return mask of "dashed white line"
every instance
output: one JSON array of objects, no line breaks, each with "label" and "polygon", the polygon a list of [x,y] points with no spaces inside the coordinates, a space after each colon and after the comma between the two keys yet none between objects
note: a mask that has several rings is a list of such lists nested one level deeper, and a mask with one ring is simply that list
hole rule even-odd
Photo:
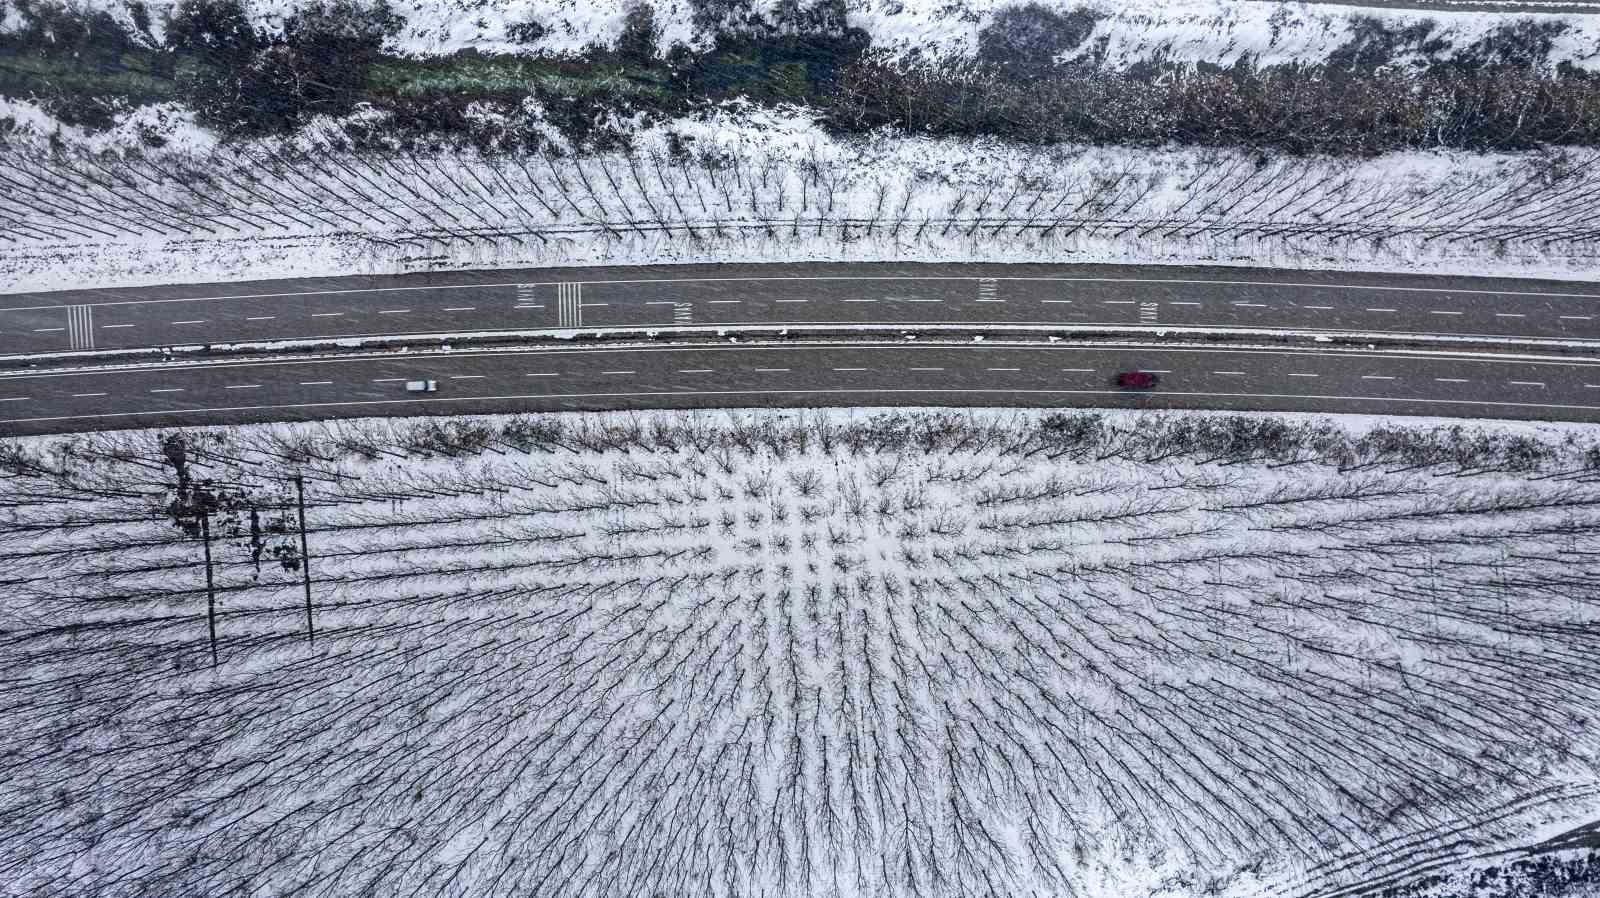
[{"label": "dashed white line", "polygon": [[773,372],[787,372],[792,369],[786,368],[755,368],[754,370],[758,372],[772,373]]},{"label": "dashed white line", "polygon": [[513,306],[514,309],[544,309],[544,304],[518,304]]},{"label": "dashed white line", "polygon": [[1437,382],[1446,383],[1469,383],[1470,379],[1458,378],[1445,378],[1437,377],[1433,379]]},{"label": "dashed white line", "polygon": [[475,310],[476,307],[447,307],[442,310],[451,312],[456,311],[470,311]]},{"label": "dashed white line", "polygon": [[774,302],[781,304],[787,303],[808,303],[810,300],[798,299],[781,299]]},{"label": "dashed white line", "polygon": [[1541,382],[1513,381],[1515,380],[1507,382],[1512,385],[1530,386],[1544,388],[1546,383]]},{"label": "dashed white line", "polygon": [[1103,304],[1134,304],[1135,301],[1103,301]]},{"label": "dashed white line", "polygon": [[251,316],[244,319],[247,321],[272,320],[277,316]]},{"label": "dashed white line", "polygon": [[1213,374],[1220,375],[1243,375],[1246,373],[1242,371],[1214,371]]},{"label": "dashed white line", "polygon": [[1020,371],[1020,368],[1012,367],[990,367],[985,369],[986,371],[997,372],[1009,372]]},{"label": "dashed white line", "polygon": [[162,389],[152,389],[148,391],[151,393],[160,393],[183,392],[184,388],[164,388]]},{"label": "dashed white line", "polygon": [[1168,304],[1175,305],[1198,306],[1202,304],[1202,303],[1194,301],[1172,301]]},{"label": "dashed white line", "polygon": [[1319,305],[1306,305],[1301,307],[1301,308],[1313,310],[1330,310],[1335,308],[1331,306]]},{"label": "dashed white line", "polygon": [[26,401],[31,397],[6,397],[0,398],[0,402]]},{"label": "dashed white line", "polygon": [[1092,373],[1096,369],[1073,368],[1060,369],[1064,372],[1081,373]]},{"label": "dashed white line", "polygon": [[71,394],[75,398],[99,397],[108,395],[104,392],[92,392],[90,393],[81,393]]},{"label": "dashed white line", "polygon": [[341,317],[346,313],[338,312],[336,313],[312,313],[311,317]]},{"label": "dashed white line", "polygon": [[205,323],[206,320],[202,319],[197,319],[193,320],[183,320],[170,322],[174,325],[189,325]]},{"label": "dashed white line", "polygon": [[912,367],[907,370],[914,371],[942,371],[946,369],[940,367]]},{"label": "dashed white line", "polygon": [[1585,320],[1583,321],[1591,320],[1592,316],[1574,315],[1564,315],[1559,317],[1559,319],[1564,320]]},{"label": "dashed white line", "polygon": [[102,325],[101,327],[105,329],[125,328],[134,327],[134,324],[114,324],[112,325]]},{"label": "dashed white line", "polygon": [[330,381],[315,381],[313,382],[299,382],[298,386],[299,385],[330,385],[334,382]]},{"label": "dashed white line", "polygon": [[1268,304],[1239,301],[1232,302],[1232,304],[1236,306],[1245,307],[1268,307]]},{"label": "dashed white line", "polygon": [[483,379],[487,376],[481,375],[456,375],[449,378],[450,379]]},{"label": "dashed white line", "polygon": [[678,369],[677,373],[691,373],[695,374],[704,373],[713,373],[713,369]]},{"label": "dashed white line", "polygon": [[609,303],[601,303],[585,302],[580,305],[584,308],[606,307],[610,305]]},{"label": "dashed white line", "polygon": [[977,299],[976,302],[981,303],[1005,303],[1007,300],[999,299]]},{"label": "dashed white line", "polygon": [[1458,311],[1434,310],[1430,310],[1430,314],[1452,316],[1459,316],[1465,313]]},{"label": "dashed white line", "polygon": [[632,370],[611,370],[607,371],[602,371],[601,374],[612,375],[622,375],[633,374],[636,372]]},{"label": "dashed white line", "polygon": [[743,302],[742,300],[716,300],[712,301],[708,301],[708,304],[739,304]]},{"label": "dashed white line", "polygon": [[260,388],[261,385],[257,384],[245,384],[243,385],[226,385],[225,389],[231,390],[248,389],[255,389]]},{"label": "dashed white line", "polygon": [[866,371],[870,369],[862,367],[855,367],[841,368],[837,367],[832,369],[833,371],[838,372]]},{"label": "dashed white line", "polygon": [[559,373],[526,373],[524,377],[552,377],[559,376]]},{"label": "dashed white line", "polygon": [[1172,370],[1160,369],[1138,369],[1144,373],[1159,374],[1170,374]]},{"label": "dashed white line", "polygon": [[1393,313],[1398,310],[1394,308],[1383,308],[1369,307],[1364,310],[1371,312]]},{"label": "dashed white line", "polygon": [[1396,379],[1395,376],[1371,375],[1363,375],[1361,379],[1372,380],[1392,380]]},{"label": "dashed white line", "polygon": [[932,303],[938,303],[944,301],[940,299],[906,299],[905,302]]},{"label": "dashed white line", "polygon": [[1309,377],[1314,378],[1319,376],[1318,374],[1310,373],[1291,373],[1287,376],[1294,377]]},{"label": "dashed white line", "polygon": [[1047,299],[1045,300],[1041,300],[1042,303],[1049,304],[1070,304],[1074,301],[1068,300],[1051,300]]},{"label": "dashed white line", "polygon": [[1527,316],[1521,313],[1495,313],[1495,317],[1522,318]]},{"label": "dashed white line", "polygon": [[63,327],[50,327],[48,328],[38,328],[34,329],[34,332],[59,332],[67,329]]},{"label": "dashed white line", "polygon": [[379,310],[377,314],[402,314],[410,312],[410,309],[393,309],[389,310]]},{"label": "dashed white line", "polygon": [[374,379],[371,381],[375,383],[390,382],[397,382],[405,380],[405,378],[395,377],[383,378]]},{"label": "dashed white line", "polygon": [[877,299],[845,299],[841,302],[850,303],[874,303],[878,301]]}]

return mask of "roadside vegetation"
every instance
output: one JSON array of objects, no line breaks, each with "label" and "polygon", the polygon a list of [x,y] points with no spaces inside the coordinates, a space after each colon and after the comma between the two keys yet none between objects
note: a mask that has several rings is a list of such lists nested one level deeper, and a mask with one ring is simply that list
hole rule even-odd
[{"label": "roadside vegetation", "polygon": [[[1108,68],[1093,32],[1098,15],[1085,7],[1064,13],[1025,2],[1004,8],[980,34],[976,56],[966,61],[895,59],[873,51],[867,33],[849,24],[845,0],[782,3],[764,13],[749,0],[695,0],[695,25],[712,37],[703,49],[663,45],[650,3],[633,6],[618,40],[569,57],[486,56],[470,50],[447,58],[409,59],[383,50],[402,22],[379,0],[323,0],[300,6],[271,32],[253,24],[243,0],[184,0],[158,30],[143,6],[133,3],[130,29],[108,16],[47,0],[8,0],[0,43],[0,95],[33,100],[66,124],[104,129],[119,110],[165,101],[182,102],[209,126],[234,137],[286,133],[320,116],[344,116],[359,108],[388,114],[384,125],[396,135],[459,141],[480,137],[489,121],[533,147],[550,147],[549,126],[573,149],[618,150],[643,123],[664,121],[731,98],[806,105],[838,136],[890,126],[912,134],[996,138],[1026,143],[1245,146],[1299,153],[1366,155],[1406,149],[1523,150],[1547,145],[1600,146],[1600,78],[1550,58],[1551,42],[1566,26],[1558,21],[1513,20],[1469,46],[1450,46],[1427,22],[1395,31],[1376,19],[1358,19],[1349,42],[1317,65],[1260,65],[1246,59],[1226,68],[1153,59],[1125,68]],[[510,36],[536,40],[544,26],[533,20],[509,25]]]},{"label": "roadside vegetation", "polygon": [[1506,856],[1547,821],[1587,822],[1599,795],[1594,708],[1599,707],[1600,447],[1575,430],[1335,424],[1268,416],[921,412],[596,415],[401,420],[88,435],[0,442],[0,648],[7,657],[0,774],[0,873],[16,895],[748,895],[1236,894],[1522,896],[1588,876],[1593,850]]}]

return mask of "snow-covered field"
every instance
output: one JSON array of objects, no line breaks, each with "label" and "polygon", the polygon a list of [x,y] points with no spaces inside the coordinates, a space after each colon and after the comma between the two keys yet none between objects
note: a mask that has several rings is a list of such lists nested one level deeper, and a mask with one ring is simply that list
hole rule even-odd
[{"label": "snow-covered field", "polygon": [[[1600,171],[1593,151],[1495,156],[1448,152],[1400,154],[1362,161],[1273,156],[1246,152],[1060,147],[1045,149],[883,136],[861,141],[830,140],[801,110],[725,110],[648,131],[630,156],[482,156],[473,151],[354,156],[312,139],[229,148],[192,145],[130,161],[16,148],[2,158],[11,171],[0,234],[0,291],[462,268],[728,261],[871,260],[1209,263],[1588,278],[1597,272]],[[669,154],[669,134],[678,136],[688,155]]]},{"label": "snow-covered field", "polygon": [[[1352,16],[1372,17],[1396,31],[1428,21],[1450,52],[1471,44],[1511,18],[1566,22],[1570,28],[1553,42],[1550,62],[1569,61],[1582,68],[1600,68],[1600,18],[1589,4],[1575,5],[1570,13],[1529,13],[1513,3],[1490,3],[1460,12],[1245,0],[1039,0],[1042,6],[1064,12],[1085,6],[1102,16],[1085,45],[1104,43],[1106,64],[1117,67],[1152,58],[1232,64],[1247,54],[1262,64],[1319,61],[1350,39]],[[621,33],[624,17],[640,0],[391,0],[390,7],[407,21],[404,29],[389,42],[393,51],[422,56],[445,55],[469,48],[492,53],[580,53],[592,43],[610,44]],[[850,24],[866,31],[876,47],[900,57],[914,51],[924,58],[966,57],[976,50],[977,35],[999,10],[1015,4],[1015,0],[846,0]],[[695,26],[690,0],[662,0],[652,3],[664,53],[674,42],[697,48],[709,46],[713,36]],[[297,6],[296,0],[250,0],[248,7],[263,26],[276,29]],[[84,8],[103,8],[130,28],[134,25],[128,4],[120,0],[85,0]],[[509,39],[507,27],[535,21],[548,29],[540,39],[523,43]],[[175,6],[177,0],[147,0],[154,32],[159,38],[162,12]],[[755,8],[770,10],[777,0],[756,0]]]},{"label": "snow-covered field", "polygon": [[1360,419],[1097,413],[838,413],[554,416],[348,422],[187,431],[115,433],[0,442],[0,645],[6,658],[0,706],[0,893],[13,896],[432,895],[688,896],[1331,895],[1433,873],[1462,876],[1494,855],[1600,817],[1595,708],[1600,706],[1600,432],[1582,427],[1487,425],[1453,432]]}]

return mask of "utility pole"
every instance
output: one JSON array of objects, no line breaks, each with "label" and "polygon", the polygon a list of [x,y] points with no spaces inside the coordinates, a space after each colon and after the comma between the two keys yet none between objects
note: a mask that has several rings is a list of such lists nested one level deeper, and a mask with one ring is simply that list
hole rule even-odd
[{"label": "utility pole", "polygon": [[215,593],[210,543],[209,512],[201,511],[200,518],[203,540],[208,600],[208,622],[213,669],[218,665],[218,656],[215,614]]},{"label": "utility pole", "polygon": [[310,562],[307,544],[305,511],[302,474],[296,473],[295,480],[297,491],[299,527],[300,534],[301,562],[309,643],[314,643],[314,631],[311,583],[309,572]]}]

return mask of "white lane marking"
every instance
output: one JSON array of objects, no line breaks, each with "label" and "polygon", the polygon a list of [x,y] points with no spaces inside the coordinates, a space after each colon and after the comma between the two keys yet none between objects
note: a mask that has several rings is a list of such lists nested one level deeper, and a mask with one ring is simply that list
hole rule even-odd
[{"label": "white lane marking", "polygon": [[542,304],[519,304],[512,307],[515,309],[542,309],[546,306]]},{"label": "white lane marking", "polygon": [[1545,383],[1539,382],[1517,381],[1514,380],[1507,382],[1512,385],[1531,386],[1542,388],[1545,387]]},{"label": "white lane marking", "polygon": [[330,381],[314,381],[310,382],[299,382],[298,385],[330,385],[334,382]]},{"label": "white lane marking", "polygon": [[1291,373],[1287,376],[1294,377],[1313,377],[1311,378],[1319,377],[1319,375],[1314,373]]},{"label": "white lane marking", "polygon": [[1073,301],[1069,300],[1041,300],[1042,303],[1049,304],[1072,304]]},{"label": "white lane marking", "polygon": [[1005,367],[990,367],[985,369],[986,371],[999,372],[1020,371],[1020,368],[1012,367],[1007,368]]},{"label": "white lane marking", "polygon": [[810,300],[798,299],[781,299],[774,302],[781,304],[786,303],[808,303]]},{"label": "white lane marking", "polygon": [[3,398],[0,398],[0,402],[5,402],[26,401],[31,397],[7,397]]},{"label": "white lane marking", "polygon": [[194,319],[192,320],[183,320],[170,322],[174,325],[188,325],[205,323],[206,319]]},{"label": "white lane marking", "polygon": [[456,375],[449,378],[450,379],[483,379],[487,376],[481,375]]},{"label": "white lane marking", "polygon": [[248,321],[270,320],[275,319],[276,316],[251,316],[244,319]]},{"label": "white lane marking", "polygon": [[390,378],[382,378],[374,379],[371,381],[377,383],[382,382],[397,382],[405,380],[406,378],[392,377]]},{"label": "white lane marking", "polygon": [[311,317],[341,317],[346,313],[340,312],[335,313],[312,313]]},{"label": "white lane marking", "polygon": [[1470,379],[1458,378],[1446,378],[1436,377],[1433,379],[1437,382],[1448,383],[1469,383]]},{"label": "white lane marking", "polygon": [[1559,317],[1560,320],[1582,320],[1586,321],[1592,319],[1592,316],[1580,315],[1564,315]]},{"label": "white lane marking", "polygon": [[600,303],[586,302],[581,305],[587,308],[601,307],[605,307],[611,305],[608,303]]},{"label": "white lane marking", "polygon": [[89,393],[76,393],[72,394],[73,398],[96,397],[105,396],[109,394],[103,392],[93,392]]},{"label": "white lane marking", "polygon": [[1458,311],[1434,310],[1430,310],[1430,314],[1438,315],[1457,316],[1463,315],[1465,313]]},{"label": "white lane marking", "polygon": [[1103,301],[1103,304],[1134,304],[1135,301]]},{"label": "white lane marking", "polygon": [[560,375],[557,373],[528,373],[523,376],[530,377],[553,377]]},{"label": "white lane marking", "polygon": [[1519,313],[1495,313],[1495,317],[1508,317],[1521,318],[1526,317],[1525,314]]},{"label": "white lane marking", "polygon": [[1369,375],[1363,375],[1361,379],[1368,380],[1392,380],[1396,379],[1395,376]]},{"label": "white lane marking", "polygon": [[1587,384],[1587,383],[1583,385],[1587,388],[1600,388],[1600,384]]},{"label": "white lane marking", "polygon": [[1391,313],[1398,310],[1394,308],[1369,307],[1364,310],[1370,312]]},{"label": "white lane marking", "polygon": [[643,304],[648,305],[674,305],[677,303],[674,301],[647,301]]},{"label": "white lane marking", "polygon": [[447,307],[442,310],[445,311],[471,311],[476,309],[476,307]]},{"label": "white lane marking", "polygon": [[1202,303],[1195,301],[1172,301],[1168,304],[1175,305],[1200,306]]},{"label": "white lane marking", "polygon": [[182,388],[165,388],[161,389],[152,389],[148,391],[151,393],[162,393],[181,392],[185,390]]},{"label": "white lane marking", "polygon": [[845,299],[841,302],[850,303],[874,303],[878,301],[877,299]]},{"label": "white lane marking", "polygon": [[225,389],[233,390],[240,389],[255,389],[260,388],[261,385],[257,384],[246,384],[242,385],[229,385],[225,386]]},{"label": "white lane marking", "polygon": [[738,304],[744,302],[741,300],[719,300],[715,301],[708,301],[709,304]]},{"label": "white lane marking", "polygon": [[999,299],[978,299],[974,302],[983,303],[1005,303],[1007,300]]},{"label": "white lane marking", "polygon": [[942,367],[912,367],[907,370],[914,371],[941,371],[946,370]]},{"label": "white lane marking", "polygon": [[1319,305],[1306,305],[1301,307],[1302,309],[1317,310],[1330,310],[1335,308],[1331,306]]},{"label": "white lane marking", "polygon": [[34,329],[34,332],[59,332],[67,329],[64,327],[51,327],[49,328],[38,328]]},{"label": "white lane marking", "polygon": [[1242,371],[1214,371],[1213,374],[1220,375],[1243,375],[1246,373]]},{"label": "white lane marking", "polygon": [[713,369],[678,369],[677,373],[713,373]]},{"label": "white lane marking", "polygon": [[1268,307],[1268,304],[1237,301],[1231,303],[1236,306],[1245,307]]},{"label": "white lane marking", "polygon": [[858,367],[840,368],[836,367],[831,370],[838,372],[865,371],[870,369],[862,367]]},{"label": "white lane marking", "polygon": [[1161,374],[1170,374],[1172,370],[1158,369],[1138,369],[1144,373]]},{"label": "white lane marking", "polygon": [[906,299],[905,302],[934,303],[938,303],[944,301],[941,299]]},{"label": "white lane marking", "polygon": [[409,313],[411,309],[392,309],[388,310],[379,310],[377,314],[400,314]]},{"label": "white lane marking", "polygon": [[633,374],[636,372],[632,370],[611,370],[607,371],[602,371],[601,374],[612,375],[622,375]]},{"label": "white lane marking", "polygon": [[105,329],[126,328],[134,327],[134,324],[113,324],[111,325],[101,325],[101,327]]},{"label": "white lane marking", "polygon": [[787,372],[792,369],[786,368],[755,368],[754,370],[758,372]]},{"label": "white lane marking", "polygon": [[1096,369],[1076,368],[1062,368],[1062,372],[1085,373],[1091,373]]}]

